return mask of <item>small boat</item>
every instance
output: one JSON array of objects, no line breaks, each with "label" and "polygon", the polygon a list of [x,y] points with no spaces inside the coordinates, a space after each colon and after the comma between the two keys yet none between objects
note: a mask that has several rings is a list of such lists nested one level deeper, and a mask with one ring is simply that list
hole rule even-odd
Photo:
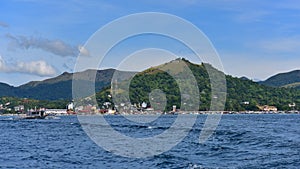
[{"label": "small boat", "polygon": [[46,115],[44,110],[33,110],[35,111],[30,111],[26,112],[26,116],[23,117],[23,119],[46,119],[44,118],[48,115]]}]

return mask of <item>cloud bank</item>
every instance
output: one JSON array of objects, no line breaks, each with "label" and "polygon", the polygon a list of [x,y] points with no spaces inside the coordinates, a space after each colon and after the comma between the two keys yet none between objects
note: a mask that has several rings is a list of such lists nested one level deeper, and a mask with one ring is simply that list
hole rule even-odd
[{"label": "cloud bank", "polygon": [[3,60],[1,56],[0,57],[0,72],[13,73],[19,72],[20,73],[24,73],[36,75],[41,76],[51,76],[56,74],[56,70],[50,65],[46,62],[42,60],[36,61],[22,62],[18,62],[12,65],[7,65],[5,61]]},{"label": "cloud bank", "polygon": [[40,49],[54,54],[60,56],[64,57],[69,56],[77,56],[78,52],[78,48],[74,46],[68,44],[60,40],[51,40],[44,38],[30,36],[32,37],[21,36],[23,35],[15,36],[7,33],[6,37],[10,39],[10,41],[9,48],[14,50],[15,49],[26,49],[26,50],[31,48],[36,49]]}]

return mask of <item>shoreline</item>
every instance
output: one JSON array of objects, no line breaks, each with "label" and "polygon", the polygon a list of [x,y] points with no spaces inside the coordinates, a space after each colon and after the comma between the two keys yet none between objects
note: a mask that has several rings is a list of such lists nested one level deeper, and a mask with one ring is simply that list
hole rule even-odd
[{"label": "shoreline", "polygon": [[[82,115],[105,115],[103,116],[110,115],[154,115],[214,115],[212,114],[221,115],[250,115],[252,114],[257,115],[262,114],[260,115],[267,114],[300,114],[300,111],[281,111],[273,112],[253,111],[243,111],[239,112],[229,111],[224,111],[220,112],[216,111],[195,111],[191,112],[185,111],[181,111],[177,112],[163,112],[165,113],[159,112],[133,112],[129,113],[125,112],[111,114],[109,113],[100,114],[102,113],[92,113],[94,112],[88,113],[68,114],[56,114],[52,116],[63,116]],[[7,114],[0,114],[0,116],[12,116],[23,117],[27,115],[25,114],[18,114],[11,113]]]},{"label": "shoreline", "polygon": [[300,112],[298,111],[282,111],[272,112],[254,111],[250,111],[232,112],[224,111],[220,112],[216,111],[194,111],[190,112],[186,111],[172,112],[163,112],[165,113],[159,112],[154,112],[150,111],[152,112],[132,112],[110,113],[103,113],[105,114],[97,113],[79,113],[75,115],[79,115],[119,115],[159,115],[214,115],[212,114],[221,115],[229,115],[246,114],[244,115],[251,114],[291,114],[300,114]]}]

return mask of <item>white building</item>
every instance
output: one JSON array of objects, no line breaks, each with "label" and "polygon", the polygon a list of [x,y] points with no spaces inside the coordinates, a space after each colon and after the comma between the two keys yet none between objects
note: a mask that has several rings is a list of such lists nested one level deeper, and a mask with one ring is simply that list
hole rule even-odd
[{"label": "white building", "polygon": [[24,111],[24,105],[17,105],[19,106],[15,106],[14,109],[15,112],[19,112]]},{"label": "white building", "polygon": [[67,105],[67,110],[74,110],[74,103],[72,102]]}]

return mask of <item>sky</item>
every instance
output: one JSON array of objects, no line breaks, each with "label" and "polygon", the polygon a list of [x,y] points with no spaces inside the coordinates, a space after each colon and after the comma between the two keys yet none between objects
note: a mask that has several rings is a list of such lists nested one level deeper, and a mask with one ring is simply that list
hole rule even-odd
[{"label": "sky", "polygon": [[[227,74],[237,77],[245,76],[254,80],[264,80],[277,73],[300,69],[300,1],[294,0],[277,1],[271,0],[129,0],[112,0],[108,1],[100,0],[67,0],[63,1],[53,0],[2,0],[0,6],[0,81],[15,86],[21,85],[30,81],[47,79],[61,74],[66,71],[72,72],[76,63],[78,54],[89,53],[83,46],[94,33],[105,25],[121,17],[135,13],[148,12],[161,12],[178,16],[192,23],[206,35],[213,45],[218,53],[225,72]],[[173,42],[169,43],[170,39],[146,35],[142,38],[138,37],[128,39],[125,45],[120,44],[118,50],[112,51],[100,68],[117,67],[120,60],[136,50],[145,47],[157,47],[161,45],[163,49],[176,49],[175,54],[189,59],[188,52]],[[140,54],[144,54],[145,60],[156,60],[160,52],[154,51],[155,57],[139,52]]]}]

